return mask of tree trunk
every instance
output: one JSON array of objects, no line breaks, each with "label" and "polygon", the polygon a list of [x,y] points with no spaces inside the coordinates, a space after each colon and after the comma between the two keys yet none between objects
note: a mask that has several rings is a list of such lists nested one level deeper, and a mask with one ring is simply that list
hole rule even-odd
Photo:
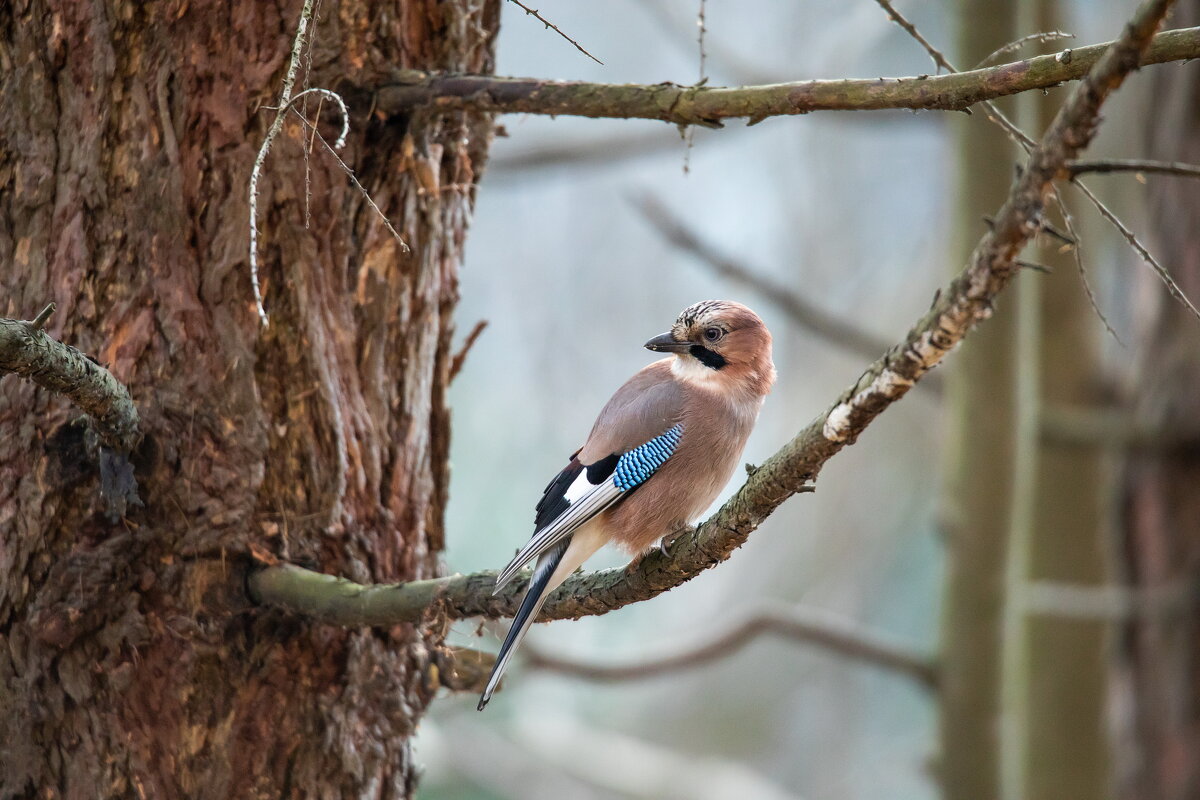
[{"label": "tree trunk", "polygon": [[[145,507],[110,525],[98,501],[95,467],[70,404],[11,376],[0,383],[0,778],[1,797],[406,797],[416,779],[408,740],[432,696],[431,655],[443,631],[417,626],[348,631],[309,624],[277,612],[214,613],[238,593],[251,558],[285,557],[364,582],[421,578],[438,573],[447,487],[448,420],[445,397],[461,247],[492,130],[488,116],[464,113],[386,118],[369,112],[369,98],[350,93],[353,131],[342,156],[413,250],[405,254],[318,141],[306,161],[309,135],[290,120],[268,158],[259,200],[260,260],[270,328],[259,328],[248,275],[248,177],[277,101],[302,4],[35,0],[0,5],[0,264],[0,315],[29,318],[50,299],[59,305],[48,332],[96,357],[132,390],[147,434],[134,459]],[[313,86],[372,86],[397,67],[490,73],[499,0],[411,0],[382,4],[348,0],[322,5],[299,79]],[[327,102],[321,131],[336,138]]]},{"label": "tree trunk", "polygon": [[[1018,279],[1015,393],[1017,397],[1015,478],[1010,525],[1002,678],[1001,796],[1026,800],[1103,800],[1111,795],[1112,773],[1106,720],[1110,651],[1107,618],[1073,615],[1059,603],[1044,601],[1046,586],[1103,591],[1110,574],[1104,515],[1112,481],[1104,467],[1103,445],[1079,446],[1044,435],[1043,421],[1065,410],[1104,408],[1104,376],[1099,347],[1103,326],[1090,304],[1071,255],[1061,252],[1061,244],[1043,238],[1032,259],[1052,267],[1049,275],[1029,271]],[[1045,130],[1062,100],[1028,92],[1017,99],[1019,124],[1027,133]],[[1022,0],[1019,30],[1059,30],[1060,22],[1054,0]],[[1060,190],[1066,202],[1078,199],[1064,186]],[[1083,242],[1089,256],[1099,251]]]},{"label": "tree trunk", "polygon": [[[1118,649],[1122,668],[1118,694],[1129,713],[1118,718],[1117,733],[1129,756],[1122,761],[1120,796],[1142,800],[1176,800],[1200,797],[1200,765],[1195,756],[1200,750],[1200,617],[1197,613],[1196,588],[1200,583],[1200,445],[1197,441],[1197,422],[1200,418],[1200,340],[1198,323],[1153,280],[1146,316],[1151,320],[1142,330],[1131,360],[1137,364],[1135,427],[1155,431],[1156,448],[1132,454],[1125,467],[1124,515],[1120,543],[1125,578],[1144,600],[1140,612],[1122,629]],[[1200,297],[1200,246],[1195,182],[1166,179],[1149,180],[1148,245],[1190,298]],[[1144,119],[1149,157],[1200,162],[1200,77],[1194,67],[1153,76],[1152,113]],[[1171,26],[1200,25],[1200,11],[1195,4],[1179,4]]]},{"label": "tree trunk", "polygon": [[[941,650],[940,759],[942,783],[947,800],[993,800],[998,797],[1001,636],[1004,602],[1004,574],[1013,474],[1014,405],[1013,390],[1016,368],[1012,355],[1016,332],[1015,295],[1002,299],[1003,308],[965,342],[947,374],[947,400],[950,419],[946,471],[947,508],[944,513],[947,559]],[[1015,150],[1001,130],[981,119],[982,109],[973,118],[959,123],[957,213],[953,228],[959,236],[948,262],[956,273],[966,261],[984,225],[983,217],[998,210],[1011,185]],[[959,12],[959,63],[973,64],[1016,36],[1016,0],[961,0]]]}]

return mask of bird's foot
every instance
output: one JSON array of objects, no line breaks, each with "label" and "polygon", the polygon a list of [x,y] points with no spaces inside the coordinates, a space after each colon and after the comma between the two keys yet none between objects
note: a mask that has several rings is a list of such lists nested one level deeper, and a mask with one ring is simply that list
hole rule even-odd
[{"label": "bird's foot", "polygon": [[670,549],[674,543],[684,536],[695,532],[695,526],[686,525],[662,537],[655,548],[666,558],[670,555]]}]

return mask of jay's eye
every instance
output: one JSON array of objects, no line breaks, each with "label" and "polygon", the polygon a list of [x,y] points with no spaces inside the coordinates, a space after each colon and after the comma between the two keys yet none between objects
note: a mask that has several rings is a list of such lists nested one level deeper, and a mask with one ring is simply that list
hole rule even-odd
[{"label": "jay's eye", "polygon": [[710,327],[705,330],[703,335],[704,335],[705,340],[711,343],[718,341],[722,337],[723,332],[720,328],[714,327]]}]

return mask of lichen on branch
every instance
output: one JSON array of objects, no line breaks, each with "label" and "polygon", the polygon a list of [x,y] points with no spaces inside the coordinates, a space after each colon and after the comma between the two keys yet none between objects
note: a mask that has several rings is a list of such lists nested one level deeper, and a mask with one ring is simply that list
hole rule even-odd
[{"label": "lichen on branch", "polygon": [[140,441],[139,417],[128,390],[105,368],[76,349],[50,337],[42,327],[54,307],[51,303],[36,319],[29,321],[0,318],[0,375],[10,372],[25,378],[46,389],[66,397],[91,417],[102,442],[115,451],[125,454],[131,453]]},{"label": "lichen on branch", "polygon": [[[805,81],[741,87],[680,86],[675,84],[623,85],[552,81],[538,79],[431,73],[412,70],[398,71],[392,80],[375,88],[373,108],[385,114],[400,114],[419,107],[450,111],[467,109],[490,112],[580,116],[598,118],[640,118],[661,120],[675,124],[719,127],[728,118],[748,118],[752,124],[768,117],[831,110],[929,109],[962,111],[974,104],[1035,89],[1045,89],[1084,77],[1113,43],[1106,43],[1071,49],[1006,64],[944,75],[870,79]],[[1147,65],[1200,57],[1200,27],[1167,31],[1157,35],[1144,51],[1139,63]]]}]

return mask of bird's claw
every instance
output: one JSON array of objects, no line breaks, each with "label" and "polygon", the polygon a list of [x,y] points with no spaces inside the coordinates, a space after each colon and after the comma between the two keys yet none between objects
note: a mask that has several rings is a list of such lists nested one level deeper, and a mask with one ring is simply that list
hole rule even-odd
[{"label": "bird's claw", "polygon": [[683,536],[694,533],[696,529],[695,526],[687,525],[663,536],[655,547],[665,557],[669,557],[671,546]]}]

